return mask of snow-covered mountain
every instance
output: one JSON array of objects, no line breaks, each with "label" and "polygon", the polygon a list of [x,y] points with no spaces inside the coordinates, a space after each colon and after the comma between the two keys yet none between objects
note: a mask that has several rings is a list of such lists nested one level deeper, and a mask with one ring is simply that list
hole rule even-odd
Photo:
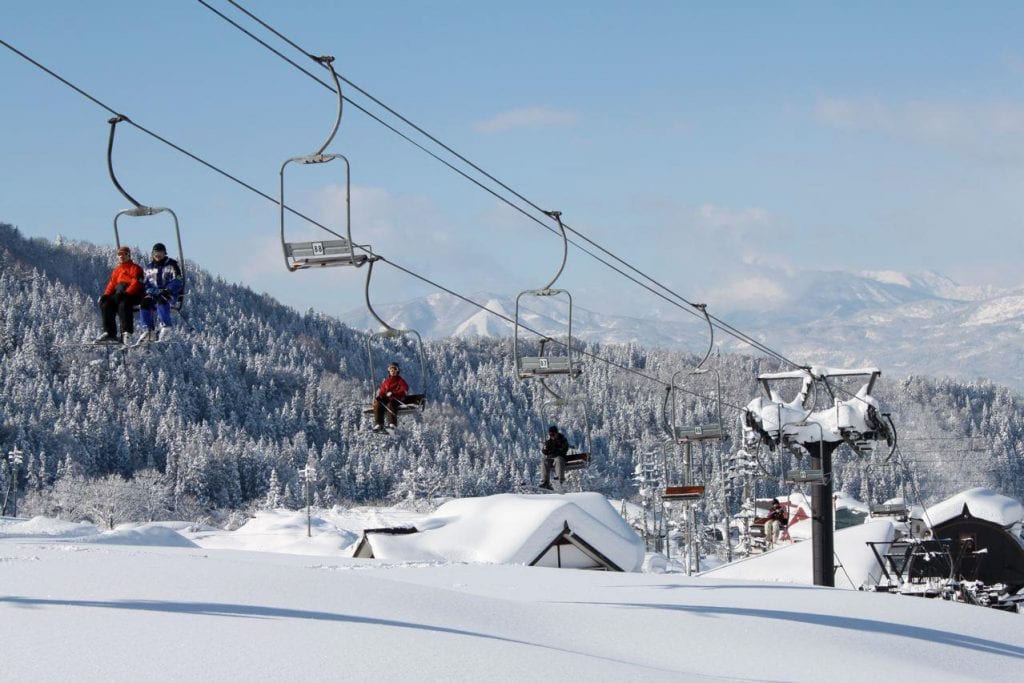
[{"label": "snow-covered mountain", "polygon": [[[713,314],[799,363],[834,365],[877,365],[888,373],[944,375],[970,380],[983,377],[1024,391],[1024,360],[1017,348],[1024,327],[1024,288],[965,287],[938,273],[804,271],[786,283],[786,300],[768,302],[761,310],[716,310],[712,301],[708,308]],[[702,320],[678,310],[639,309],[635,317],[601,314],[578,304],[574,309],[573,334],[583,340],[607,343],[636,343],[644,346],[699,352],[707,345],[707,332]],[[428,338],[476,335],[495,337],[511,336],[511,324],[468,303],[440,293],[404,303],[377,306],[382,315],[399,326],[412,327]],[[496,312],[514,319],[515,297],[483,292],[470,298]],[[547,331],[564,331],[565,316],[544,315],[531,307],[529,323]],[[363,329],[373,327],[366,310],[355,310],[341,317],[348,325]],[[719,331],[715,336],[724,351],[744,352],[746,344]]]}]

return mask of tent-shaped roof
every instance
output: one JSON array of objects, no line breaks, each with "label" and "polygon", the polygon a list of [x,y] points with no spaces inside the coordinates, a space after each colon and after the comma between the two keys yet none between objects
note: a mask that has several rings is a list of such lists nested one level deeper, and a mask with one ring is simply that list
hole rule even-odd
[{"label": "tent-shaped roof", "polygon": [[973,517],[991,522],[1007,529],[1024,519],[1024,507],[1019,501],[996,493],[990,489],[982,487],[969,489],[928,508],[926,519],[932,526],[938,526],[961,515],[966,504]]},{"label": "tent-shaped roof", "polygon": [[505,494],[479,498],[458,499],[444,504],[433,514],[417,524],[415,533],[368,533],[360,545],[358,556],[401,561],[451,561],[591,568],[603,568],[637,571],[642,565],[644,550],[643,542],[602,495],[594,493],[527,495]]}]

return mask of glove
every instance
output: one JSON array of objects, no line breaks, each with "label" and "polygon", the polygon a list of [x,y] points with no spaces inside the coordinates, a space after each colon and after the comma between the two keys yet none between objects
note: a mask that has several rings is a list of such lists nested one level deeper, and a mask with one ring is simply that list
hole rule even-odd
[{"label": "glove", "polygon": [[168,303],[172,300],[173,296],[171,292],[167,289],[161,289],[158,294],[158,298],[161,303]]},{"label": "glove", "polygon": [[102,294],[98,299],[97,304],[101,305],[105,304],[109,299],[109,295],[105,294]]},{"label": "glove", "polygon": [[126,290],[128,285],[124,283],[119,283],[115,288],[115,294],[122,295],[124,294]]},{"label": "glove", "polygon": [[385,396],[389,398],[392,397],[392,392],[387,392]]}]

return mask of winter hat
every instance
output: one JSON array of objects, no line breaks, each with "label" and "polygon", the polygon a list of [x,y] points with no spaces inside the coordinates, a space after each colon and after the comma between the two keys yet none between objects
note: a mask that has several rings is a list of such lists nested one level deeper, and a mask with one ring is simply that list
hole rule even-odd
[{"label": "winter hat", "polygon": [[118,248],[116,252],[118,256],[122,255],[123,254],[129,254],[129,256],[131,252],[129,247],[125,246],[122,246]]},{"label": "winter hat", "polygon": [[152,253],[166,253],[166,246],[162,243],[155,243],[152,248]]}]

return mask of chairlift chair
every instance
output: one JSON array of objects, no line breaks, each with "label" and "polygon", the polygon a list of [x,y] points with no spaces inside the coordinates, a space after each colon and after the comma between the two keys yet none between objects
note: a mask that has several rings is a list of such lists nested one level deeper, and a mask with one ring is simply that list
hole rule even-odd
[{"label": "chairlift chair", "polygon": [[372,401],[376,398],[376,388],[380,381],[376,373],[374,346],[375,341],[384,339],[399,340],[407,337],[413,339],[419,366],[418,386],[423,393],[408,394],[397,408],[399,416],[407,414],[414,414],[422,412],[426,404],[426,389],[428,380],[425,355],[421,336],[415,329],[398,329],[385,322],[377,313],[371,303],[369,294],[374,264],[377,258],[370,258],[368,264],[365,291],[365,302],[371,315],[381,326],[380,331],[369,334],[367,338],[367,351],[369,378],[372,390],[371,405],[363,410],[364,414],[373,415]]},{"label": "chairlift chair", "polygon": [[144,217],[157,215],[165,212],[171,216],[173,224],[177,249],[177,262],[181,271],[182,291],[170,304],[172,310],[182,314],[184,299],[184,294],[187,289],[186,268],[178,219],[174,211],[166,207],[156,207],[143,205],[126,192],[118,180],[114,171],[112,160],[112,153],[117,123],[129,120],[124,115],[118,115],[108,120],[110,128],[107,153],[108,171],[111,179],[116,188],[127,200],[133,204],[132,208],[124,209],[118,212],[113,219],[113,224],[116,247],[121,248],[119,221],[123,216],[134,217]]},{"label": "chairlift chair", "polygon": [[[564,397],[553,390],[544,379],[540,378],[541,389],[545,397],[541,400],[540,405],[543,429],[547,429],[547,425],[554,423],[570,432],[569,425],[573,425],[572,435],[580,438],[571,438],[567,433],[566,437],[570,444],[569,449],[561,465],[556,459],[556,478],[563,484],[563,473],[587,468],[591,461],[592,452],[591,429],[586,402],[578,397]],[[559,412],[564,417],[574,409],[576,416],[582,415],[582,425],[579,420],[559,419]]]},{"label": "chairlift chair", "polygon": [[[542,288],[522,291],[517,295],[513,331],[513,353],[516,363],[517,376],[521,379],[559,375],[567,375],[571,378],[575,378],[579,369],[574,365],[572,327],[573,303],[571,294],[566,290],[553,287],[563,271],[566,263],[568,243],[560,211],[550,211],[546,214],[557,221],[563,244],[563,252],[560,266],[554,277]],[[564,355],[550,355],[545,352],[545,343],[555,340],[549,337],[543,338],[540,343],[540,353],[536,355],[520,354],[520,328],[522,324],[521,303],[524,296],[543,298],[560,297],[564,295],[568,303],[567,329]]]},{"label": "chairlift chair", "polygon": [[[694,305],[702,314],[709,327],[709,344],[705,354],[697,365],[689,371],[680,370],[673,373],[670,383],[666,390],[663,408],[663,427],[673,448],[677,443],[689,449],[693,443],[716,440],[721,441],[727,438],[727,434],[723,426],[721,414],[721,377],[717,368],[712,369],[716,378],[715,391],[716,421],[686,425],[679,425],[677,416],[678,388],[677,380],[682,373],[688,377],[706,374],[709,369],[702,367],[710,357],[714,344],[714,329],[704,304]],[[693,483],[688,459],[682,475],[683,484],[669,484],[670,480],[668,469],[668,453],[670,449],[666,449],[665,463],[666,485],[663,495],[663,500],[690,503],[704,497],[705,487]]]},{"label": "chairlift chair", "polygon": [[[332,129],[327,138],[314,153],[290,158],[283,163],[280,170],[279,210],[280,214],[280,235],[286,268],[290,271],[324,267],[362,266],[368,259],[367,254],[357,254],[351,233],[350,166],[348,159],[343,155],[324,152],[337,133],[343,113],[343,97],[339,79],[333,65],[334,57],[322,56],[314,59],[330,71],[338,97],[337,115]],[[345,234],[341,235],[327,228],[322,228],[336,239],[312,241],[287,241],[285,226],[285,171],[289,164],[296,163],[306,165],[324,164],[338,159],[342,160],[345,171]]]}]

